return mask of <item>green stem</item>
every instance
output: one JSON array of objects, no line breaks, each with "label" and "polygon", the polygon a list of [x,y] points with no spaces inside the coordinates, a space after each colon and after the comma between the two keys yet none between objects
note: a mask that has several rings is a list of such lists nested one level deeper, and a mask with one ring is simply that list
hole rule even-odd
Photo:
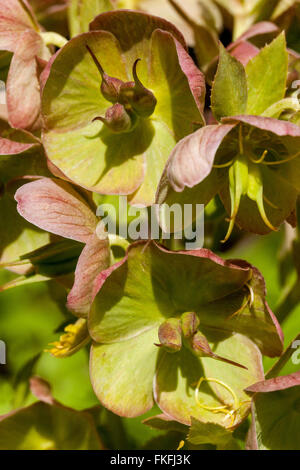
[{"label": "green stem", "polygon": [[40,35],[47,46],[49,45],[53,45],[58,47],[61,48],[67,44],[68,40],[59,34],[54,32],[41,32]]}]

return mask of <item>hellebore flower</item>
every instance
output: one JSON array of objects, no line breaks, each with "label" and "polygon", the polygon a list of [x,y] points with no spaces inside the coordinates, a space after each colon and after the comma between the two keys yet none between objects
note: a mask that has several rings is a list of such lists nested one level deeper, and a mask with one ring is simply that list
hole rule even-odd
[{"label": "hellebore flower", "polygon": [[[254,392],[252,411],[252,424],[248,435],[247,446],[248,450],[287,450],[291,449],[300,450],[300,372],[298,371],[284,375],[278,375],[284,373],[285,365],[291,360],[291,356],[295,353],[299,359],[299,354],[293,347],[294,342],[298,346],[300,339],[300,334],[290,346],[289,346],[283,355],[268,373],[266,379],[255,384],[247,388],[247,392]],[[299,370],[299,364],[295,366],[295,370]]]},{"label": "hellebore flower", "polygon": [[126,258],[99,275],[98,282],[99,291],[95,298],[88,320],[90,334],[93,340],[90,363],[91,379],[95,393],[104,406],[121,416],[131,417],[140,415],[152,408],[154,400],[165,414],[183,424],[190,425],[192,416],[203,422],[213,422],[226,427],[237,426],[249,413],[250,397],[243,391],[255,376],[263,378],[260,349],[264,354],[274,356],[281,354],[282,344],[280,329],[265,300],[265,288],[263,279],[256,269],[241,261],[225,262],[206,249],[190,252],[170,252],[153,242],[137,242],[129,248]]},{"label": "hellebore flower", "polygon": [[42,31],[36,19],[32,9],[26,0],[0,0],[0,50],[4,51],[9,51],[13,53],[6,84],[6,92],[9,124],[13,127],[27,129],[35,129],[41,126],[40,111],[40,90],[37,58],[41,59],[40,64],[50,59],[51,54],[42,37]]},{"label": "hellebore flower", "polygon": [[88,200],[68,183],[59,179],[43,178],[27,184],[18,189],[15,195],[18,213],[29,222],[51,233],[85,244],[78,261],[75,273],[75,279],[73,287],[68,296],[67,307],[76,315],[86,317],[95,293],[95,283],[98,274],[110,265],[110,251],[108,237],[98,220]]},{"label": "hellebore flower", "polygon": [[[242,229],[260,234],[264,234],[277,229],[284,220],[288,218],[294,209],[300,189],[300,129],[297,125],[276,119],[285,107],[284,98],[287,76],[287,54],[284,37],[280,35],[269,45],[264,48],[247,64],[246,69],[221,46],[219,65],[212,91],[212,107],[215,117],[222,123],[204,127],[179,142],[171,154],[160,183],[157,195],[157,203],[201,203],[206,204],[218,193],[230,217],[229,229],[224,241],[228,240],[235,223]],[[269,65],[265,71],[265,62]]]},{"label": "hellebore flower", "polygon": [[92,31],[75,37],[62,48],[53,62],[43,90],[42,107],[45,123],[43,142],[48,157],[57,168],[78,185],[102,194],[130,195],[132,204],[151,205],[154,201],[154,192],[169,154],[177,141],[204,123],[202,115],[205,87],[203,75],[196,67],[187,52],[183,38],[173,25],[162,19],[137,12],[120,10],[99,15],[90,25]]}]

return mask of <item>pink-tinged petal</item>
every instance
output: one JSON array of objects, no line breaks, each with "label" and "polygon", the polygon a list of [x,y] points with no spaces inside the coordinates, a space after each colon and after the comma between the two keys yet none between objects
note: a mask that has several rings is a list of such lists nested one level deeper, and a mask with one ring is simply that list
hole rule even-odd
[{"label": "pink-tinged petal", "polygon": [[92,302],[97,292],[98,277],[100,273],[108,268],[110,263],[110,250],[108,238],[102,239],[98,238],[97,234],[94,234],[89,240],[83,250],[79,258],[75,273],[75,282],[68,296],[67,303],[67,308],[78,316],[85,316],[89,313]]},{"label": "pink-tinged petal", "polygon": [[38,30],[38,23],[37,23],[33,12],[30,6],[26,0],[21,1],[17,0],[0,0],[0,50],[6,50],[14,52],[18,49],[18,39],[21,33],[27,30]]},{"label": "pink-tinged petal", "polygon": [[246,66],[248,62],[252,59],[260,52],[259,48],[258,48],[249,42],[245,41],[240,41],[234,48],[230,49],[230,54],[242,63],[244,67]]},{"label": "pink-tinged petal", "polygon": [[102,271],[97,277],[95,281],[94,289],[95,295],[95,297],[104,284],[107,278],[117,269],[127,262],[128,258],[128,252],[127,252],[123,259],[118,262],[119,263],[114,264],[105,270]]},{"label": "pink-tinged petal", "polygon": [[205,78],[202,72],[198,69],[190,56],[186,51],[184,47],[177,41],[175,41],[180,65],[182,70],[186,76],[188,80],[190,88],[195,99],[195,101],[200,112],[202,113],[204,109],[206,88]]},{"label": "pink-tinged petal", "polygon": [[12,127],[19,128],[33,128],[39,119],[41,106],[40,89],[37,72],[37,65],[35,57],[40,54],[43,48],[43,42],[39,35],[33,31],[26,31],[20,37],[18,41],[18,47],[12,59],[8,75],[6,93],[7,91],[7,102],[9,121]]},{"label": "pink-tinged petal", "polygon": [[18,142],[4,138],[0,137],[0,155],[17,155],[22,153],[26,151],[39,144],[38,142],[34,143],[26,143]]},{"label": "pink-tinged petal", "polygon": [[51,388],[50,384],[41,378],[36,376],[30,378],[30,389],[32,394],[39,400],[50,405],[53,405],[57,403],[53,396],[51,392]]},{"label": "pink-tinged petal", "polygon": [[191,188],[203,181],[210,173],[212,169],[216,153],[221,143],[225,137],[235,126],[235,125],[215,125],[207,126],[184,138],[177,144],[168,160],[166,168],[167,177],[174,190],[181,193],[185,187]]},{"label": "pink-tinged petal", "polygon": [[226,117],[222,119],[222,122],[227,123],[236,123],[242,122],[266,131],[272,132],[279,136],[283,136],[300,137],[300,127],[295,124],[285,121],[277,120],[277,119],[251,115],[239,115],[241,116]]},{"label": "pink-tinged petal", "polygon": [[39,79],[40,83],[40,88],[42,94],[45,85],[50,74],[52,65],[54,61],[58,55],[61,49],[60,49],[54,54],[53,54],[49,61],[47,63],[41,74]]},{"label": "pink-tinged petal", "polygon": [[119,10],[115,11],[110,11],[99,15],[90,23],[90,31],[108,31],[114,35],[119,41],[122,50],[126,51],[130,49],[140,42],[150,38],[155,29],[159,29],[170,32],[179,43],[186,49],[186,44],[183,36],[173,24],[162,18],[145,13],[131,10]]},{"label": "pink-tinged petal", "polygon": [[247,392],[262,393],[272,392],[281,390],[285,390],[293,387],[300,386],[300,370],[299,372],[293,373],[289,375],[277,377],[275,378],[259,382],[251,386],[246,389]]},{"label": "pink-tinged petal", "polygon": [[71,185],[64,181],[47,178],[43,178],[38,180],[24,185],[16,191],[15,198],[18,203],[17,208],[21,216],[31,223],[42,229],[63,237],[86,243],[95,232],[97,223],[96,217],[84,199],[75,191]]},{"label": "pink-tinged petal", "polygon": [[252,38],[268,34],[275,34],[280,32],[280,29],[273,23],[265,21],[258,23],[254,25],[249,29],[234,42],[228,49],[229,50],[230,50],[235,47],[236,44],[243,41],[246,41]]},{"label": "pink-tinged petal", "polygon": [[255,416],[255,406],[253,402],[252,401],[251,408],[251,416],[252,416],[250,428],[248,432],[246,443],[246,450],[259,450],[258,442],[257,437],[256,421]]}]

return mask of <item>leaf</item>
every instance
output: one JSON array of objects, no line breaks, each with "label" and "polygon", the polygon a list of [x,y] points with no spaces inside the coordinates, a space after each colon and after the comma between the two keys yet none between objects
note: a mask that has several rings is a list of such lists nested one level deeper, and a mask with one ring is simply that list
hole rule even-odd
[{"label": "leaf", "polygon": [[191,426],[188,437],[188,441],[195,445],[207,444],[211,444],[216,445],[218,450],[238,450],[239,448],[238,444],[234,439],[231,432],[216,424],[210,423],[203,424],[203,423],[193,418],[192,418],[191,422]]},{"label": "leaf", "polygon": [[285,35],[283,33],[270,44],[264,47],[257,56],[256,56],[247,64],[246,69],[248,88],[248,97],[247,114],[260,115],[270,106],[284,98],[286,88],[288,65],[288,53],[286,47]]},{"label": "leaf", "polygon": [[300,450],[299,444],[300,440],[299,394],[300,388],[299,373],[297,381],[289,381],[292,388],[280,390],[282,384],[288,380],[284,378],[278,382],[278,391],[274,391],[270,393],[259,393],[255,398],[254,419],[252,427],[255,425],[255,438],[249,441],[250,450],[256,442],[259,450]]},{"label": "leaf", "polygon": [[176,421],[166,415],[162,414],[148,418],[142,422],[145,424],[150,427],[154,429],[166,431],[171,431],[175,432],[186,433],[187,431],[187,427]]},{"label": "leaf", "polygon": [[6,416],[0,418],[0,449],[5,450],[101,450],[103,448],[91,417],[87,414],[59,406],[38,402],[29,407],[18,410]]},{"label": "leaf", "polygon": [[220,43],[220,56],[219,63],[212,90],[212,109],[215,117],[219,120],[223,117],[246,113],[247,105],[247,84],[245,70],[241,63],[229,54],[224,47]]},{"label": "leaf", "polygon": [[104,406],[120,416],[135,417],[146,413],[153,405],[153,397],[152,386],[157,357],[159,351],[155,344],[158,341],[157,336],[157,330],[152,328],[148,331],[140,335],[118,343],[105,345],[95,344],[92,346],[90,363],[91,379],[94,390],[98,398]]}]

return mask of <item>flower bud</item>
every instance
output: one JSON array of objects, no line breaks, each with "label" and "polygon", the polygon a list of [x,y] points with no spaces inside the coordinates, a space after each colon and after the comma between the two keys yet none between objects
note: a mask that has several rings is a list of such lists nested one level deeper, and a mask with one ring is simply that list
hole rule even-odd
[{"label": "flower bud", "polygon": [[104,98],[112,103],[117,103],[118,101],[121,86],[124,82],[119,79],[112,77],[105,73],[100,63],[93,52],[89,46],[86,47],[92,58],[100,73],[102,78],[101,89],[102,94]]},{"label": "flower bud", "polygon": [[202,333],[198,331],[199,332],[195,333],[191,340],[190,344],[193,351],[197,356],[203,357],[208,356],[212,356],[212,352],[208,342],[206,338]]},{"label": "flower bud", "polygon": [[124,103],[127,102],[131,107],[134,112],[139,116],[145,118],[150,117],[153,113],[155,109],[157,102],[155,97],[152,92],[143,86],[138,77],[136,69],[138,63],[140,59],[137,59],[133,66],[133,74],[134,82],[129,82],[122,85],[120,89],[120,102]]},{"label": "flower bud", "polygon": [[117,103],[111,107],[106,111],[105,118],[101,117],[97,117],[92,121],[98,120],[102,121],[112,132],[117,133],[122,133],[130,131],[134,126],[135,123],[129,115],[122,104]]},{"label": "flower bud", "polygon": [[182,332],[181,327],[181,323],[180,319],[170,318],[162,324],[159,328],[158,335],[160,342],[157,346],[166,348],[168,352],[174,353],[179,351],[182,346],[182,338],[181,336]]},{"label": "flower bud", "polygon": [[190,338],[196,333],[200,323],[199,317],[193,312],[185,312],[181,317],[181,323],[183,335],[186,338]]}]

